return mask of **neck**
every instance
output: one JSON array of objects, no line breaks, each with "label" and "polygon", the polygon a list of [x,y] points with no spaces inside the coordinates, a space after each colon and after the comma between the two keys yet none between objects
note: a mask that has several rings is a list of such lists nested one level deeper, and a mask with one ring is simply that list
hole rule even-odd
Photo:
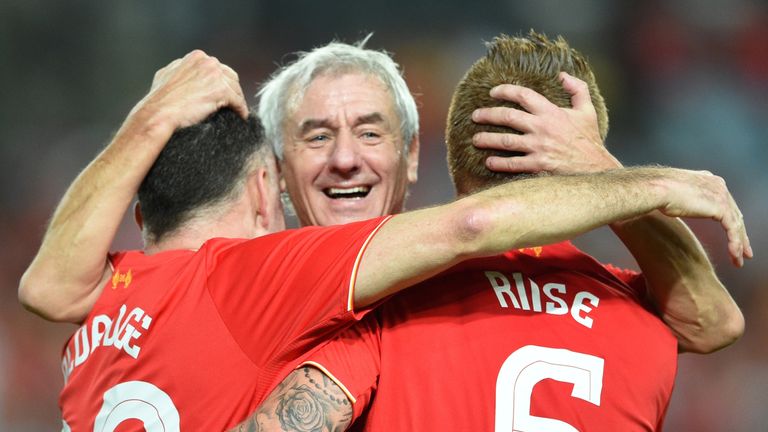
[{"label": "neck", "polygon": [[237,205],[233,205],[221,212],[215,211],[210,212],[204,211],[204,215],[185,222],[182,227],[171,233],[158,242],[146,243],[144,250],[146,254],[152,254],[168,250],[183,249],[197,250],[207,241],[213,238],[242,238],[249,239],[264,235],[270,232],[260,224],[248,207]]}]

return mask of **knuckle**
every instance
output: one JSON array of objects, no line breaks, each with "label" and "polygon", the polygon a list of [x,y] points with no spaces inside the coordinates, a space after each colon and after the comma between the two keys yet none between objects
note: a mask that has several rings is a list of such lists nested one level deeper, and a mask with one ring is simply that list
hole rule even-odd
[{"label": "knuckle", "polygon": [[206,53],[203,51],[199,49],[194,49],[196,50],[191,51],[186,57],[192,60],[196,60],[201,59],[207,57]]},{"label": "knuckle", "polygon": [[574,78],[576,84],[579,89],[584,90],[588,88],[588,84],[583,80],[580,78],[574,76],[573,78]]},{"label": "knuckle", "polygon": [[213,57],[209,57],[207,56],[204,58],[200,58],[200,63],[201,67],[203,67],[207,69],[218,69],[218,60]]},{"label": "knuckle", "polygon": [[504,133],[501,137],[501,144],[504,149],[508,150],[513,148],[514,146],[515,136],[511,133]]},{"label": "knuckle", "polygon": [[531,102],[534,97],[534,95],[533,90],[532,90],[528,88],[521,88],[521,89],[518,96],[519,101],[521,105],[525,105]]},{"label": "knuckle", "polygon": [[504,112],[503,110],[502,113],[501,117],[504,123],[510,124],[514,123],[517,117],[517,112],[513,109],[508,108],[504,108]]},{"label": "knuckle", "polygon": [[537,159],[538,163],[545,171],[549,171],[553,169],[555,164],[553,159],[550,155],[546,154],[541,154]]}]

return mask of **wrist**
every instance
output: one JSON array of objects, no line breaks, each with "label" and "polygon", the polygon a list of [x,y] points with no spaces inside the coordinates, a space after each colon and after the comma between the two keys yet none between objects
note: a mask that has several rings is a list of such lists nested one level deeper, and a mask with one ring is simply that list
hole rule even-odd
[{"label": "wrist", "polygon": [[172,117],[161,109],[157,109],[150,106],[144,106],[131,112],[121,128],[131,135],[140,137],[148,142],[160,142],[163,146],[176,129],[176,124],[172,121]]},{"label": "wrist", "polygon": [[109,164],[118,163],[128,172],[132,171],[128,168],[138,166],[136,173],[140,172],[143,177],[175,131],[175,127],[168,114],[139,103],[131,112],[125,120],[109,145],[97,160]]}]

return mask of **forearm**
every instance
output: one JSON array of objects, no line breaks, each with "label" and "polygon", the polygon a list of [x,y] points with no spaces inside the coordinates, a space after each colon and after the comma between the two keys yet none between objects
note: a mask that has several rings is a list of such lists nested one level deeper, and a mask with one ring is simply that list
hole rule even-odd
[{"label": "forearm", "polygon": [[135,106],[110,144],[78,177],[66,193],[54,214],[37,255],[23,276],[19,288],[19,300],[29,309],[50,320],[78,322],[86,316],[96,299],[110,270],[106,260],[107,253],[124,214],[145,176],[168,140],[175,130],[198,123],[221,107],[229,106],[246,118],[248,110],[235,72],[198,49],[175,61],[156,72],[150,92]]},{"label": "forearm", "polygon": [[666,204],[669,198],[668,187],[664,185],[668,174],[675,171],[670,169],[649,167],[639,167],[586,174],[546,177],[515,182],[479,193],[475,196],[485,202],[477,206],[482,209],[478,214],[477,231],[482,234],[478,238],[472,254],[484,255],[488,252],[496,253],[514,248],[543,245],[569,239],[600,226],[645,214]]},{"label": "forearm", "polygon": [[701,245],[687,226],[680,220],[655,212],[635,219],[615,223],[610,226],[635,258],[644,275],[651,299],[660,316],[678,338],[680,350],[701,353],[711,352],[733,343],[744,332],[744,320],[740,310],[726,289],[718,279],[711,263]]},{"label": "forearm", "polygon": [[275,431],[279,432],[294,431],[340,432],[346,430],[351,423],[353,414],[350,402],[339,386],[320,371],[312,367],[305,366],[288,375],[257,409],[244,421],[229,432]]},{"label": "forearm", "polygon": [[665,204],[665,190],[654,183],[664,170],[655,168],[638,168],[583,175],[544,177],[515,181],[469,196],[450,204],[395,216],[372,240],[361,264],[356,293],[356,306],[364,305],[432,276],[465,259],[492,255],[511,249],[552,243],[568,239],[602,225],[644,214]]},{"label": "forearm", "polygon": [[163,126],[157,113],[140,110],[131,114],[116,134],[113,140],[79,175],[64,195],[49,224],[39,251],[23,276],[19,288],[19,299],[25,307],[50,320],[78,322],[86,315],[98,294],[109,271],[107,255],[121,221],[141,182],[172,132],[172,128]]}]

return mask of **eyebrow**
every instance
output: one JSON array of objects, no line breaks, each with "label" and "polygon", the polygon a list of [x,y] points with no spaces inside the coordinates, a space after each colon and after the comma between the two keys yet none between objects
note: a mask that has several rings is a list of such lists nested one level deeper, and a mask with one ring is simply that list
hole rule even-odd
[{"label": "eyebrow", "polygon": [[383,115],[378,112],[373,112],[373,113],[361,116],[357,118],[352,127],[356,127],[363,124],[373,124],[384,123],[384,119]]},{"label": "eyebrow", "polygon": [[[326,118],[324,119],[307,119],[301,122],[299,129],[301,135],[303,135],[314,129],[323,128],[334,130],[339,127],[330,120]],[[356,127],[365,124],[380,124],[385,122],[382,114],[378,112],[375,112],[360,116],[354,121],[352,127]]]}]

